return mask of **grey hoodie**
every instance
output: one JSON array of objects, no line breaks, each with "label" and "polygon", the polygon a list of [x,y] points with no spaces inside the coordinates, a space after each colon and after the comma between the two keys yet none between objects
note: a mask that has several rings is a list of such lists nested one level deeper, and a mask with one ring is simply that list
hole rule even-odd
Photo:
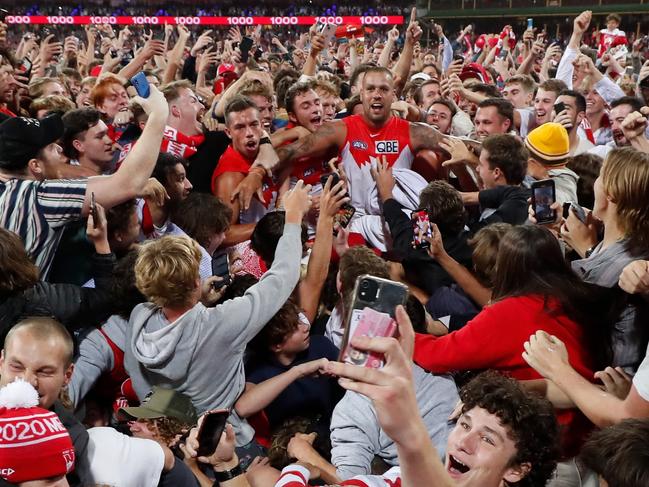
[{"label": "grey hoodie", "polygon": [[[301,255],[300,224],[286,224],[275,253],[276,257],[269,271],[241,297],[230,300],[213,308],[207,308],[199,303],[172,323],[168,322],[160,308],[150,303],[139,304],[132,312],[126,332],[124,365],[132,380],[134,389],[142,400],[154,385],[172,388],[189,396],[199,414],[211,409],[232,408],[245,387],[245,376],[242,358],[247,344],[276,313],[289,297],[298,281]],[[245,445],[253,439],[254,430],[233,411],[229,419],[237,434],[237,446]]]},{"label": "grey hoodie", "polygon": [[[71,380],[68,386],[68,394],[76,408],[102,374],[111,371],[115,365],[113,351],[102,333],[98,329],[92,328],[81,335],[79,341],[79,349],[74,361],[75,365]],[[125,332],[129,322],[118,316],[113,314],[100,329],[123,351],[125,347]]]},{"label": "grey hoodie", "polygon": [[[374,457],[378,456],[390,466],[398,465],[398,458],[396,446],[380,427],[375,410],[370,399],[356,392],[348,391],[334,409],[331,421],[331,460],[340,478],[346,480],[358,475],[366,475],[371,473],[371,465]],[[430,437],[441,457],[445,455],[447,440],[451,427],[448,420],[459,399],[455,382],[450,376],[430,374],[413,362],[413,377],[417,403]]]},{"label": "grey hoodie", "polygon": [[555,184],[556,200],[561,205],[566,202],[578,202],[577,191],[577,182],[579,177],[575,172],[568,168],[559,168],[557,169],[550,169],[548,172],[549,176],[553,179]]}]

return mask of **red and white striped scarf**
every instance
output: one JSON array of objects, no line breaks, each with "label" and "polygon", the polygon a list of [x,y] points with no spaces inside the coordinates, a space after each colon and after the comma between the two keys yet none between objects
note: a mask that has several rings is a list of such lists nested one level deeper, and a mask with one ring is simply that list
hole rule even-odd
[{"label": "red and white striped scarf", "polygon": [[163,138],[161,146],[161,152],[171,153],[184,158],[187,159],[192,156],[198,151],[198,147],[204,142],[205,136],[202,134],[192,136],[188,136],[181,133],[176,129],[166,126],[163,134]]},{"label": "red and white striped scarf", "polygon": [[[190,136],[181,133],[176,129],[166,125],[163,135],[160,152],[171,153],[186,159],[194,155],[198,151],[198,147],[204,142],[205,136],[201,134]],[[118,165],[121,163],[132,149],[137,141],[137,140],[123,145],[120,154],[118,161]]]}]

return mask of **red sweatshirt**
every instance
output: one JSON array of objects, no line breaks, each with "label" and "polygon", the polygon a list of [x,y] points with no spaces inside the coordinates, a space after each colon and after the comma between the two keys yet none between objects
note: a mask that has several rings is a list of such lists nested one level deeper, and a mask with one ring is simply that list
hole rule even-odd
[{"label": "red sweatshirt", "polygon": [[[582,327],[560,312],[557,301],[549,301],[546,305],[540,295],[508,298],[488,306],[461,329],[438,338],[428,335],[416,335],[414,361],[426,370],[437,373],[444,373],[460,370],[477,370],[492,369],[505,373],[518,380],[541,379],[540,375],[522,359],[523,343],[536,331],[543,330],[563,341],[567,349],[571,366],[587,380],[592,381],[593,377],[592,362],[583,340]],[[578,410],[557,410],[557,418],[563,429],[563,451],[565,455],[576,454],[586,432],[592,427]]]}]

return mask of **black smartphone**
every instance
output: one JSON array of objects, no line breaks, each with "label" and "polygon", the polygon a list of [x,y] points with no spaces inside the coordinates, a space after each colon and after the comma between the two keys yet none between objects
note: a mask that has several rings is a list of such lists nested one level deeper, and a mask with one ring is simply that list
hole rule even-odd
[{"label": "black smartphone", "polygon": [[579,205],[574,202],[565,202],[563,205],[563,216],[566,220],[569,217],[571,209],[582,223],[586,223],[586,214],[583,208]]},{"label": "black smartphone", "polygon": [[[45,27],[41,29],[42,35],[42,37],[41,35],[43,41],[49,36],[54,33],[54,31],[47,27]],[[48,44],[49,43],[53,43],[58,41],[55,35],[49,40]]]},{"label": "black smartphone", "polygon": [[254,42],[252,38],[244,36],[240,42],[239,47],[241,58],[241,63],[247,63],[249,58],[250,49],[251,49]]},{"label": "black smartphone", "polygon": [[197,438],[199,445],[197,451],[198,456],[209,456],[213,454],[217,447],[223,432],[226,426],[227,419],[230,414],[228,410],[214,410],[205,414],[198,432]]},{"label": "black smartphone", "polygon": [[212,258],[212,275],[223,278],[221,279],[223,280],[213,283],[213,287],[217,290],[231,283],[231,279],[229,267],[229,257],[227,253],[224,253]]},{"label": "black smartphone", "polygon": [[130,79],[130,83],[135,89],[138,95],[144,98],[148,98],[150,94],[150,88],[148,80],[146,78],[146,74],[142,71],[141,71]]},{"label": "black smartphone", "polygon": [[0,22],[4,22],[6,17],[9,13],[8,9],[0,8]]},{"label": "black smartphone", "polygon": [[412,247],[416,249],[428,249],[430,246],[430,239],[432,239],[432,228],[427,211],[423,209],[417,209],[411,213],[411,219],[413,232]]},{"label": "black smartphone", "polygon": [[329,178],[333,178],[331,183],[330,188],[333,188],[340,181],[340,177],[338,173],[334,172],[331,173],[320,175],[320,181],[323,188],[326,184]]},{"label": "black smartphone", "polygon": [[94,192],[91,192],[91,195],[90,210],[93,220],[93,227],[97,227],[99,222],[98,221],[98,214],[96,204],[95,196]]},{"label": "black smartphone", "polygon": [[[368,367],[381,367],[382,358],[353,348],[350,344],[351,337],[362,335],[367,336],[392,336],[396,328],[395,321],[395,310],[398,305],[404,305],[407,298],[408,289],[404,284],[370,275],[362,275],[357,278],[353,292],[352,304],[346,318],[344,335],[339,360]],[[367,311],[368,307],[371,311]]]},{"label": "black smartphone", "polygon": [[549,207],[556,201],[555,182],[551,179],[547,179],[545,180],[537,181],[532,184],[532,205],[534,210],[537,223],[542,224],[553,223],[556,219],[556,211]]},{"label": "black smartphone", "polygon": [[558,115],[566,109],[565,104],[562,102],[558,102],[554,104],[554,107],[555,115]]}]

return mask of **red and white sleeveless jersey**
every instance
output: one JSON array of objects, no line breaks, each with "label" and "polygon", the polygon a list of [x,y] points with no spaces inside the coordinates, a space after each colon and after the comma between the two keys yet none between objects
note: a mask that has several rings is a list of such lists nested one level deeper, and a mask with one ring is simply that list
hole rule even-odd
[{"label": "red and white sleeveless jersey", "polygon": [[343,167],[348,179],[351,204],[364,214],[368,196],[372,191],[375,185],[369,169],[375,166],[378,159],[385,157],[389,167],[410,169],[414,158],[410,140],[410,123],[397,117],[391,117],[384,126],[377,130],[368,126],[361,115],[354,115],[342,119],[347,128],[346,140],[340,155]]}]

